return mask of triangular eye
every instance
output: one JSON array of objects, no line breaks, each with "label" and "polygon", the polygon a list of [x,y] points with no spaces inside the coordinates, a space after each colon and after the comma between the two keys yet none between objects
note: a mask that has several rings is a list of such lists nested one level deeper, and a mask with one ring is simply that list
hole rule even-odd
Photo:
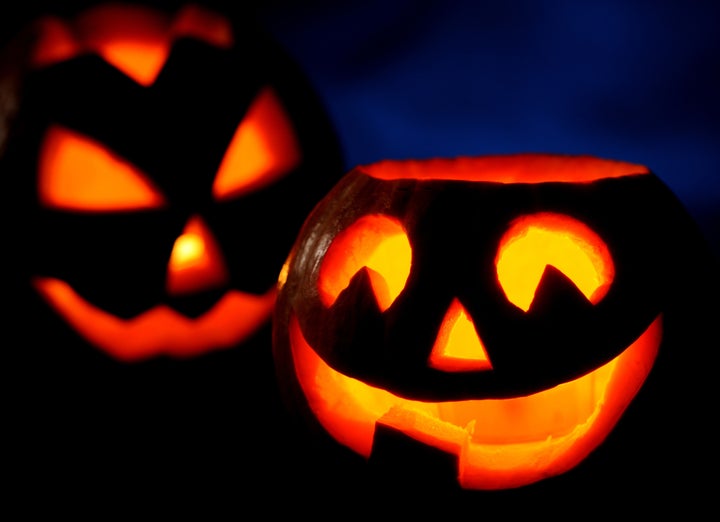
[{"label": "triangular eye", "polygon": [[319,296],[325,306],[331,306],[358,271],[367,267],[373,291],[381,311],[386,310],[394,301],[403,289],[410,273],[412,252],[408,238],[401,224],[394,219],[384,215],[368,215],[361,218],[336,236],[324,257],[319,272]]},{"label": "triangular eye", "polygon": [[495,262],[498,280],[508,300],[525,311],[529,311],[546,266],[552,265],[572,281],[591,303],[596,304],[605,296],[613,280],[615,272],[611,254],[603,240],[587,226],[575,219],[565,215],[550,213],[539,213],[521,217],[515,221],[501,239]]},{"label": "triangular eye", "polygon": [[229,199],[260,188],[273,182],[280,177],[287,174],[297,166],[301,159],[300,147],[293,127],[278,97],[271,88],[266,87],[258,94],[235,132],[216,175],[212,190],[214,197],[221,200]]},{"label": "triangular eye", "polygon": [[142,172],[98,142],[84,135],[56,125],[49,128],[45,136],[40,152],[38,179],[38,195],[41,204],[51,208],[77,211],[100,212],[129,211],[156,208],[164,205],[165,201],[162,195]]}]

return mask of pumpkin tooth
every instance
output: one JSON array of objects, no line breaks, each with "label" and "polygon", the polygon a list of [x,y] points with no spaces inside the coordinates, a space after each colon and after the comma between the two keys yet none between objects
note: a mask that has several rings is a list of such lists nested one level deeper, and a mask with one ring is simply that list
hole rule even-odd
[{"label": "pumpkin tooth", "polygon": [[472,420],[466,424],[465,429],[469,434],[471,436],[474,434],[475,430],[476,422],[478,422],[474,419]]}]

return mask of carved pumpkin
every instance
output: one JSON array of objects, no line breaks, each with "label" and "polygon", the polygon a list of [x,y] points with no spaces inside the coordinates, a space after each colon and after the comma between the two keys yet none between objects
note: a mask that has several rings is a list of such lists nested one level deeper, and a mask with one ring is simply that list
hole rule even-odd
[{"label": "carved pumpkin", "polygon": [[[185,5],[167,13],[146,4],[99,4],[77,13],[43,16],[32,26],[32,44],[22,48],[26,57],[22,80],[11,94],[20,104],[4,143],[3,171],[22,185],[13,189],[15,217],[25,223],[19,249],[22,278],[82,344],[115,360],[134,363],[164,356],[181,360],[241,345],[268,324],[274,303],[276,275],[305,214],[342,172],[339,148],[327,117],[305,78],[285,54],[258,28],[197,5]],[[67,346],[51,355],[70,357]]]},{"label": "carved pumpkin", "polygon": [[579,468],[609,438],[643,389],[658,360],[669,305],[674,296],[677,250],[684,237],[698,239],[680,204],[655,175],[642,165],[582,156],[520,154],[512,156],[382,162],[358,167],[348,173],[308,216],[281,274],[273,330],[273,349],[279,382],[288,408],[319,446],[341,448],[383,470],[382,476],[390,476],[390,491],[413,475],[428,480],[435,473],[448,473],[443,483],[463,491],[510,490],[537,484]]},{"label": "carved pumpkin", "polygon": [[[277,275],[307,212],[343,173],[340,146],[323,105],[300,68],[242,7],[227,12],[200,5],[151,1],[132,3],[66,2],[44,13],[8,45],[3,56],[0,171],[3,175],[3,221],[10,226],[5,244],[12,275],[3,295],[12,308],[4,319],[10,341],[3,351],[15,398],[8,416],[17,479],[27,473],[32,491],[39,492],[36,476],[46,476],[50,490],[126,491],[128,486],[156,491],[225,486],[229,467],[257,474],[269,462],[259,451],[248,457],[243,444],[258,448],[275,446],[276,394],[270,344],[270,320],[275,300]],[[70,468],[83,485],[68,482],[64,470]],[[251,419],[262,419],[264,429],[252,429]]]}]

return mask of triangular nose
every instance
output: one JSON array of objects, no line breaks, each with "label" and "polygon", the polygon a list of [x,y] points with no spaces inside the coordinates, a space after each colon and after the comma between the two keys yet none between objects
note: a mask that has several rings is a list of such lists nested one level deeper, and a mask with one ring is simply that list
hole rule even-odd
[{"label": "triangular nose", "polygon": [[215,239],[203,220],[198,216],[193,216],[188,221],[181,235],[176,239],[171,253],[167,272],[166,289],[169,294],[175,295],[191,293],[206,290],[226,284],[228,280],[228,275],[223,256]]},{"label": "triangular nose", "polygon": [[430,367],[447,372],[457,372],[487,370],[492,369],[492,363],[469,315],[459,300],[455,297],[448,309],[441,325],[428,361]]}]

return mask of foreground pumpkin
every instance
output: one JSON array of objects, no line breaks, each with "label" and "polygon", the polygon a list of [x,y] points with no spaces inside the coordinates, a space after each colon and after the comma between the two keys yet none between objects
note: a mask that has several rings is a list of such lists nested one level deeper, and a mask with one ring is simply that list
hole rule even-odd
[{"label": "foreground pumpkin", "polygon": [[244,17],[233,18],[199,5],[188,4],[164,11],[147,4],[88,3],[87,10],[44,13],[18,41],[7,61],[16,65],[5,78],[5,96],[18,105],[15,113],[3,115],[9,129],[3,143],[2,169],[6,183],[11,177],[12,218],[25,224],[13,248],[22,282],[43,300],[33,313],[56,315],[77,338],[62,348],[53,347],[47,356],[70,359],[72,345],[96,350],[114,360],[133,363],[164,357],[186,359],[242,345],[268,324],[275,298],[274,280],[304,216],[341,171],[341,156],[327,117],[306,79],[280,48]]},{"label": "foreground pumpkin", "polygon": [[305,428],[371,462],[388,461],[383,472],[394,474],[393,466],[415,466],[407,475],[428,473],[429,467],[413,458],[391,462],[402,447],[419,446],[451,463],[454,484],[465,490],[495,490],[521,488],[578,468],[609,437],[644,386],[658,359],[676,266],[673,237],[689,236],[683,208],[654,174],[641,165],[587,156],[524,155],[415,161],[389,161],[358,167],[348,173],[309,215],[281,273],[273,333],[278,380],[290,410],[298,414]]}]

